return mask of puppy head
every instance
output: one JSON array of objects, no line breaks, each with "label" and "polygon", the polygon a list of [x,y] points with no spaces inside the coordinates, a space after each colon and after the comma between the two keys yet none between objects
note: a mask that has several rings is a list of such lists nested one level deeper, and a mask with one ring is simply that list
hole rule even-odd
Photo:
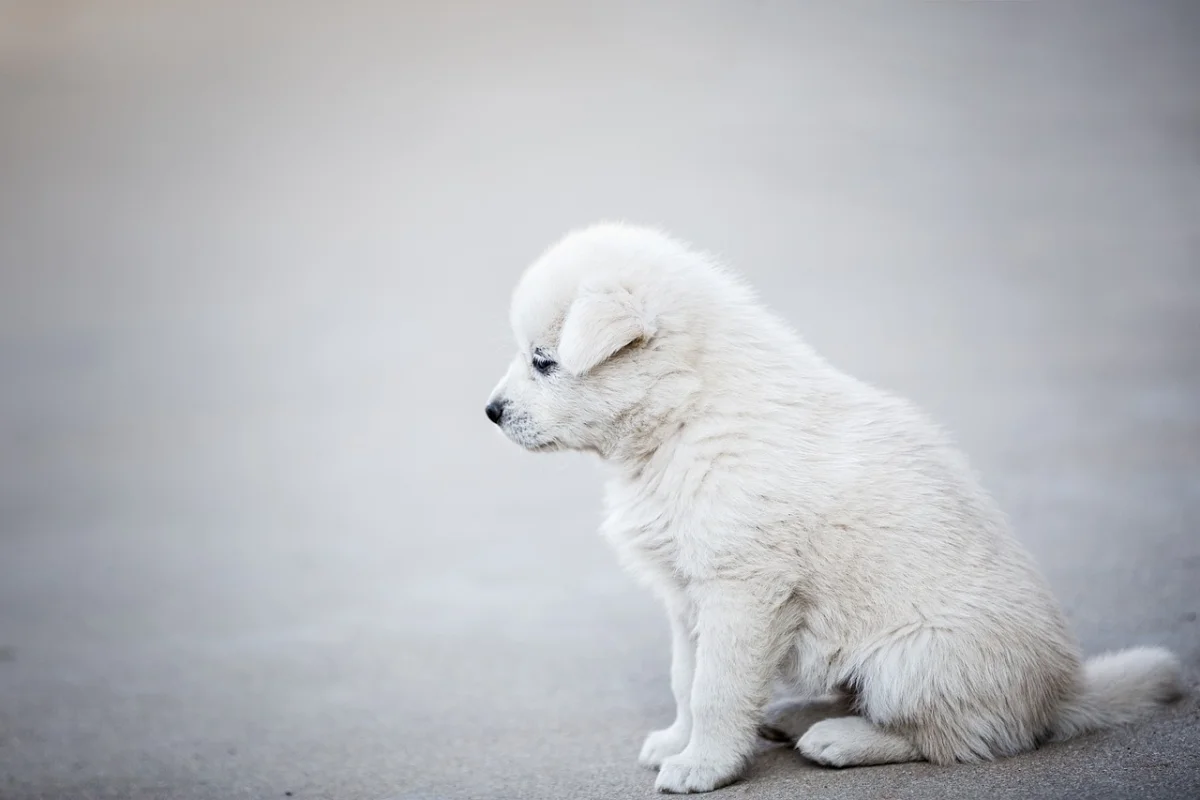
[{"label": "puppy head", "polygon": [[666,240],[646,230],[605,224],[569,235],[549,250],[525,272],[514,293],[511,317],[518,353],[489,400],[488,415],[512,441],[530,450],[587,450],[609,455],[634,437],[643,436],[661,418],[675,391],[671,377],[680,374],[660,308],[663,291],[661,249]]}]

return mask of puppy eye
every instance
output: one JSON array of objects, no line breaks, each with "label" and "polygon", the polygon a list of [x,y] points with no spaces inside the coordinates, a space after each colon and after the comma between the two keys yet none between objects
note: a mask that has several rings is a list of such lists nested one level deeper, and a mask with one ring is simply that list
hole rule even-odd
[{"label": "puppy eye", "polygon": [[531,362],[534,369],[541,374],[546,375],[550,374],[557,366],[557,362],[539,353],[535,353],[532,358]]}]

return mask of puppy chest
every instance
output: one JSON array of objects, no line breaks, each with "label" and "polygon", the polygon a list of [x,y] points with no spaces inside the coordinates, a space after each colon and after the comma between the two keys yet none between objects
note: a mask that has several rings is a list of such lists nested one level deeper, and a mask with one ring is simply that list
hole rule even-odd
[{"label": "puppy chest", "polygon": [[619,498],[610,498],[608,515],[601,531],[614,547],[624,565],[638,574],[674,574],[680,556],[677,532],[679,523],[678,519],[660,504],[650,502],[628,503],[619,502]]},{"label": "puppy chest", "polygon": [[638,570],[649,569],[673,571],[679,554],[678,541],[672,532],[670,524],[660,523],[639,524],[625,519],[613,522],[611,518],[604,528],[604,535],[617,549],[617,553],[627,565]]}]

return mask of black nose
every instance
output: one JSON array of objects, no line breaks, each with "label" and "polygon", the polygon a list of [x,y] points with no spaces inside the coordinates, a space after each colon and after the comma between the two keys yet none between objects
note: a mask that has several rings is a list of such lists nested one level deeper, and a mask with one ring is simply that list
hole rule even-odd
[{"label": "black nose", "polygon": [[486,413],[489,420],[496,424],[500,424],[502,419],[505,405],[505,401],[501,399],[497,399],[490,402],[486,407]]}]

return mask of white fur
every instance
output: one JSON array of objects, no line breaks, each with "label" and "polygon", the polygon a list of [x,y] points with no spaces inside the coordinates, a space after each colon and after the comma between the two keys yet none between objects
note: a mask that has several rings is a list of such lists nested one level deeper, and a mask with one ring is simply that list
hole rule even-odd
[{"label": "white fur", "polygon": [[[674,724],[647,737],[639,760],[659,769],[657,788],[672,792],[708,791],[736,780],[752,752],[773,681],[781,679],[798,693],[846,695],[857,715],[819,721],[796,745],[810,759],[836,767],[925,759],[939,763],[988,759],[1028,751],[1039,743],[1130,720],[1180,692],[1180,664],[1164,649],[1138,649],[1090,661],[1085,668],[1055,600],[1027,553],[1010,534],[1004,518],[947,437],[909,404],[832,368],[712,259],[657,231],[604,223],[567,235],[529,268],[516,288],[511,311],[519,354],[492,396],[505,404],[501,427],[525,448],[596,451],[611,465],[604,532],[628,567],[664,599],[673,633],[671,682],[678,710]],[[559,364],[541,373],[530,366],[534,350]]]}]

